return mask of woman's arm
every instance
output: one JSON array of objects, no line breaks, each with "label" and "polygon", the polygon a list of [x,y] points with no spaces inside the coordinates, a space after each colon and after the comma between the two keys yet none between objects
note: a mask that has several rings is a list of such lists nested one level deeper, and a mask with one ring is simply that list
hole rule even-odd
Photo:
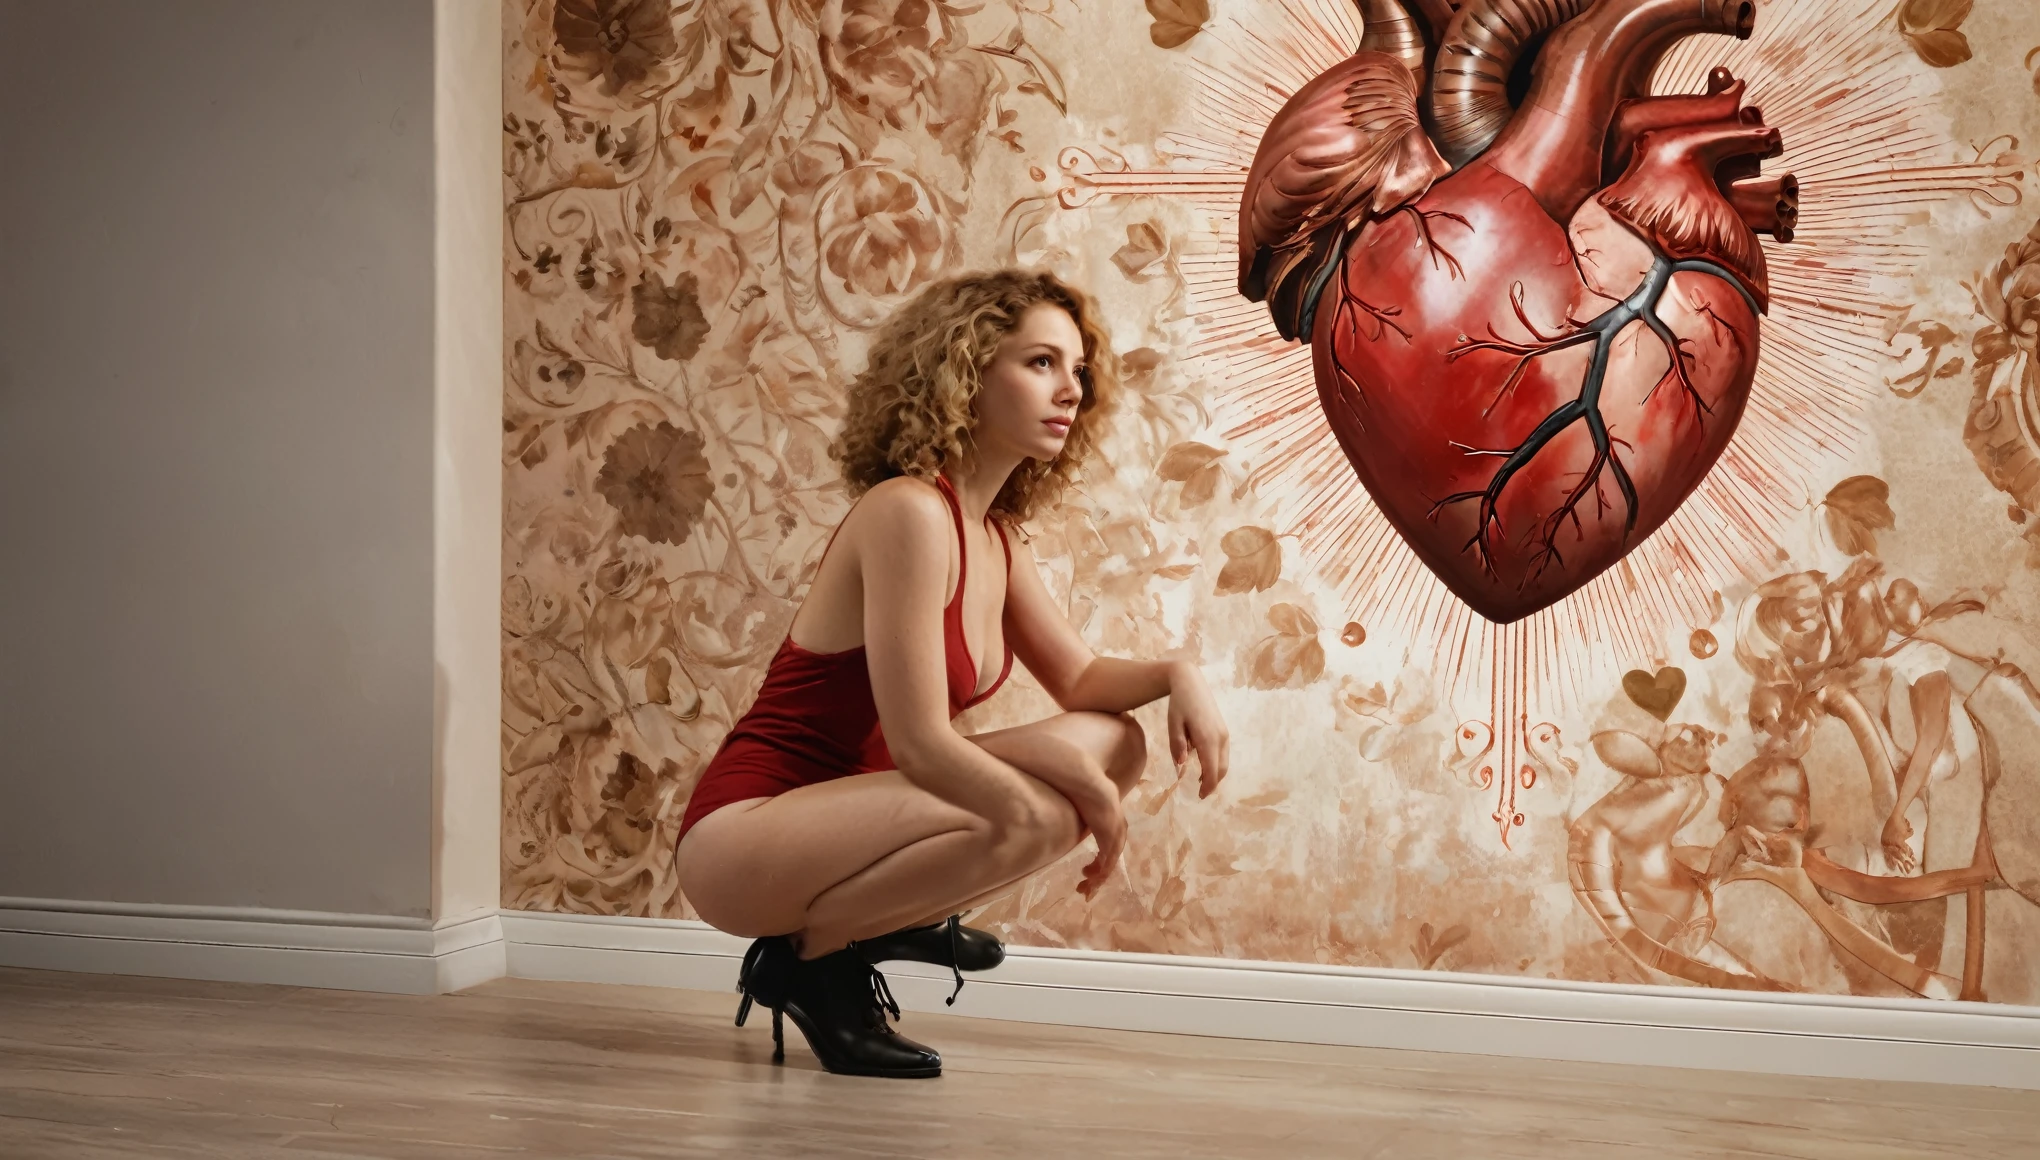
[{"label": "woman's arm", "polygon": [[953,527],[946,504],[932,486],[908,478],[880,483],[858,505],[854,538],[862,587],[866,657],[873,695],[888,747],[900,771],[916,785],[980,817],[998,821],[1021,821],[1030,804],[1023,773],[960,736],[949,721],[943,614],[946,602]]},{"label": "woman's arm", "polygon": [[1005,613],[1005,632],[1015,654],[1063,710],[1123,713],[1166,696],[1170,699],[1169,730],[1171,754],[1181,774],[1193,750],[1197,754],[1201,772],[1200,796],[1208,796],[1227,772],[1229,734],[1198,668],[1187,661],[1144,661],[1096,657],[1055,605],[1041,579],[1029,546],[1015,542]]}]

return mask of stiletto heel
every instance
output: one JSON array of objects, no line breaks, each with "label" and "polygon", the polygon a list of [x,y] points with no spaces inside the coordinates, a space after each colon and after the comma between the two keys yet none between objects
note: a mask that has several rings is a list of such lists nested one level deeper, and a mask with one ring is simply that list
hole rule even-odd
[{"label": "stiletto heel", "polygon": [[756,939],[748,949],[740,965],[737,989],[742,997],[735,1019],[735,1026],[743,1027],[755,1001],[771,1009],[783,1005],[789,979],[798,960],[789,940],[782,936]]},{"label": "stiletto heel", "polygon": [[774,1052],[771,1060],[776,1064],[783,1063],[785,1057],[783,1033],[783,1009],[774,1009],[772,1013]]},{"label": "stiletto heel", "polygon": [[897,1033],[890,1024],[901,1015],[883,976],[851,948],[798,964],[782,1012],[799,1029],[823,1067],[834,1073],[894,1078],[927,1078],[941,1075],[940,1054]]}]

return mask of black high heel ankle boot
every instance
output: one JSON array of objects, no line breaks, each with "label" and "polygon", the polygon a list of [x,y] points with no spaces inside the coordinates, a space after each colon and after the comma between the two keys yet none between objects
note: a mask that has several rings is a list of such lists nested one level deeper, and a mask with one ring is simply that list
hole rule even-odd
[{"label": "black high heel ankle boot", "polygon": [[889,961],[916,961],[938,966],[950,966],[955,976],[956,988],[945,1002],[952,1006],[964,983],[960,972],[989,970],[999,965],[1005,956],[1003,945],[994,935],[982,930],[962,925],[959,916],[953,915],[943,922],[903,929],[851,944],[871,964]]},{"label": "black high heel ankle boot", "polygon": [[775,1061],[783,1059],[782,1014],[793,1021],[825,1069],[833,1073],[894,1078],[927,1078],[941,1075],[940,1054],[895,1032],[889,1022],[901,1015],[883,976],[852,948],[808,961],[796,961],[783,1001],[774,1011]]}]

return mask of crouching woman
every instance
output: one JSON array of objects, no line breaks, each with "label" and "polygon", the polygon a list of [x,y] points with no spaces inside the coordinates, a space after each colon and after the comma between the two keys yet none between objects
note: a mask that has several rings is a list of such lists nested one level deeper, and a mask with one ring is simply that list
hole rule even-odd
[{"label": "crouching woman", "polygon": [[[1126,834],[1121,802],[1143,775],[1148,743],[1128,711],[1167,696],[1169,744],[1180,777],[1194,753],[1206,796],[1226,773],[1227,731],[1208,688],[1190,663],[1096,658],[1057,609],[1015,527],[1055,497],[1093,448],[1102,411],[1114,391],[1113,356],[1089,298],[1047,273],[1002,271],[948,279],[923,291],[877,332],[866,369],[852,384],[845,429],[833,448],[855,502],[833,537],[754,702],[704,772],[685,813],[676,856],[681,887],[704,921],[755,940],[742,965],[740,1023],[754,1002],[772,1010],[776,1046],[789,1017],[829,1071],[905,1078],[940,1074],[941,1056],[892,1029],[898,1010],[875,963],[906,958],[968,971],[997,965],[1004,950],[992,935],[960,924],[959,915],[1011,890],[1092,836],[1098,847],[1077,888],[1090,898],[1115,868]],[[951,721],[998,690],[1017,658],[1065,712],[1032,724],[966,737]]]}]

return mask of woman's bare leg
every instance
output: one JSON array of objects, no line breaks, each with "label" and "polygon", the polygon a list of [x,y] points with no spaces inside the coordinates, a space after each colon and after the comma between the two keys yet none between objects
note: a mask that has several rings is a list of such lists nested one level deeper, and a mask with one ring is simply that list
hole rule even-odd
[{"label": "woman's bare leg", "polygon": [[[926,916],[954,914],[961,905],[1009,885],[1067,854],[1081,838],[1076,811],[1060,793],[1030,775],[1028,793],[1010,818],[980,818],[916,786],[896,770],[810,785],[773,798],[734,803],[697,822],[676,855],[682,888],[705,921],[739,935],[798,934],[808,958],[840,948],[851,940],[886,933]],[[1127,758],[1140,731],[1129,718],[1078,712],[978,738],[1022,771],[1047,761],[1089,761],[1132,784],[1139,766]]]},{"label": "woman's bare leg", "polygon": [[[1077,726],[1090,736],[1081,736],[1081,748],[1101,765],[1104,774],[1116,785],[1122,800],[1139,784],[1145,771],[1147,754],[1144,732],[1130,717],[1111,717],[1093,714],[1074,714],[1063,720],[1091,718]],[[1008,763],[1024,770],[1033,762],[1054,758],[1037,745],[1046,732],[1024,727],[974,735],[970,739]],[[1002,898],[1036,872],[1032,869],[962,903],[908,925],[919,926],[942,922],[952,915],[972,910]],[[1060,731],[1049,736],[1067,740],[1069,733]],[[1079,832],[1078,843],[1088,834]]]}]

